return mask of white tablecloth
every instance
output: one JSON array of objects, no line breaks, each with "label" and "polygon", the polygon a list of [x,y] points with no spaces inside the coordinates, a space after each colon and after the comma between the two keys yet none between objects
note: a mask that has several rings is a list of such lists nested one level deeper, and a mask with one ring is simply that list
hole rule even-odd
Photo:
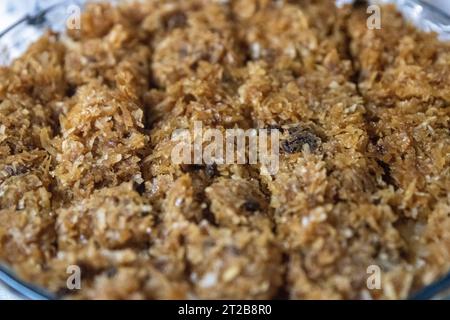
[{"label": "white tablecloth", "polygon": [[0,300],[15,300],[19,298],[17,297],[13,294],[6,288],[5,288],[3,284],[0,283]]}]

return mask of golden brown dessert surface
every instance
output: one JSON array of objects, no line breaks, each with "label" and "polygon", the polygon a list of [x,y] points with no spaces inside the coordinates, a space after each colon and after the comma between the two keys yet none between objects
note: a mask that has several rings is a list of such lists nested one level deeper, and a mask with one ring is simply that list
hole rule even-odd
[{"label": "golden brown dessert surface", "polygon": [[[117,6],[90,4],[82,15],[81,30],[71,30],[65,38],[50,31],[9,67],[0,69],[0,257],[24,278],[66,298],[151,299],[193,298],[326,299],[404,298],[448,272],[450,264],[450,45],[410,27],[392,7],[382,7],[382,30],[367,30],[365,8],[335,8],[334,1],[205,0],[151,1]],[[283,138],[279,172],[271,176],[261,175],[260,165],[174,165],[170,158],[172,131],[182,128],[192,128],[194,121],[202,121],[204,128],[281,128]],[[81,266],[83,290],[66,290],[67,266]],[[377,265],[383,270],[380,290],[367,289],[368,266]]]}]

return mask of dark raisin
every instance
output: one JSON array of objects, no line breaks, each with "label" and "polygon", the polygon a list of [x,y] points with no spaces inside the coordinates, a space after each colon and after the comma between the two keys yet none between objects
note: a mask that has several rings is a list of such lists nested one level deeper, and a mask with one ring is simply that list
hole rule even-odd
[{"label": "dark raisin", "polygon": [[190,173],[197,172],[201,170],[204,170],[205,174],[208,178],[211,178],[217,175],[217,166],[215,163],[210,165],[196,164],[183,164],[180,166],[182,171],[186,173]]},{"label": "dark raisin", "polygon": [[191,102],[196,101],[196,97],[194,95],[190,94],[186,94],[183,98],[183,102],[187,104],[189,104]]},{"label": "dark raisin", "polygon": [[6,165],[8,166],[5,166],[4,170],[8,176],[13,176],[15,172],[14,167],[12,166]]},{"label": "dark raisin", "polygon": [[320,138],[310,131],[298,128],[291,128],[287,131],[289,132],[289,137],[283,141],[281,145],[283,149],[286,153],[291,153],[289,154],[300,152],[302,151],[303,145],[307,144],[311,152],[313,152],[317,149],[321,142]]},{"label": "dark raisin", "polygon": [[258,201],[251,199],[244,201],[243,207],[246,211],[253,212],[260,210],[260,205]]},{"label": "dark raisin", "polygon": [[66,96],[70,98],[74,96],[75,95],[77,91],[77,87],[73,85],[68,85],[66,89]]},{"label": "dark raisin", "polygon": [[233,245],[229,246],[227,246],[226,249],[228,251],[234,256],[239,256],[241,254],[241,250],[237,247]]},{"label": "dark raisin", "polygon": [[290,135],[294,135],[299,133],[300,132],[304,131],[304,129],[300,127],[296,126],[298,127],[292,127],[288,128],[288,132]]},{"label": "dark raisin", "polygon": [[365,0],[355,0],[353,3],[353,7],[356,8],[361,8],[367,5]]},{"label": "dark raisin", "polygon": [[282,127],[280,126],[282,125],[275,124],[271,124],[267,126],[266,129],[269,130],[277,130],[281,132],[284,131]]},{"label": "dark raisin", "polygon": [[208,239],[204,240],[202,244],[205,249],[212,248],[216,245],[216,242],[212,239]]},{"label": "dark raisin", "polygon": [[204,168],[204,165],[198,164],[181,164],[181,170],[186,173],[198,171]]},{"label": "dark raisin", "polygon": [[27,172],[28,170],[28,168],[22,165],[18,165],[16,166],[12,165],[9,165],[5,166],[4,170],[7,174],[9,176],[15,176],[23,174]]},{"label": "dark raisin", "polygon": [[218,225],[215,218],[214,214],[213,214],[210,209],[210,205],[208,202],[207,205],[202,211],[202,217],[212,225],[214,226],[218,226]]},{"label": "dark raisin", "polygon": [[81,277],[84,279],[91,279],[97,275],[99,270],[94,266],[85,261],[79,261],[75,264],[80,268],[81,273]]},{"label": "dark raisin", "polygon": [[382,168],[383,172],[382,177],[383,181],[390,185],[394,186],[395,189],[397,189],[397,184],[395,180],[392,175],[391,169],[388,163],[384,162],[380,160],[377,160],[378,165]]},{"label": "dark raisin", "polygon": [[145,185],[145,183],[140,183],[140,184],[136,182],[133,182],[133,186],[134,190],[140,194],[141,195],[143,195],[144,194],[146,190]]},{"label": "dark raisin", "polygon": [[110,278],[114,277],[117,273],[117,268],[112,266],[108,268],[105,271],[106,276],[109,278]]},{"label": "dark raisin", "polygon": [[140,214],[141,217],[145,217],[149,216],[150,213],[147,211],[144,211],[140,212]]},{"label": "dark raisin", "polygon": [[165,18],[164,21],[164,26],[167,30],[171,30],[177,28],[181,28],[187,25],[187,19],[186,15],[182,12],[177,11],[177,12],[172,13]]},{"label": "dark raisin", "polygon": [[208,178],[212,178],[217,175],[217,166],[214,162],[214,164],[208,165],[206,165],[205,169],[205,173]]}]

